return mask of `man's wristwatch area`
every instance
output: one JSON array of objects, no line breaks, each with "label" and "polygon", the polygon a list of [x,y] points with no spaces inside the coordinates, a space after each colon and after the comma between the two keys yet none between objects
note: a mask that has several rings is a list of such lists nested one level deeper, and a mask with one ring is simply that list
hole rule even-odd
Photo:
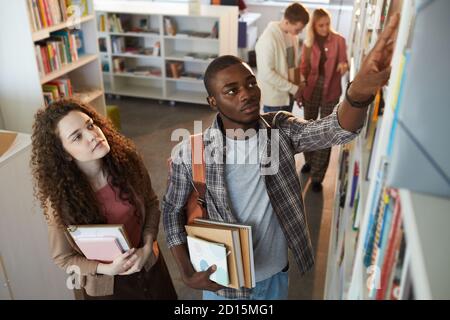
[{"label": "man's wristwatch area", "polygon": [[348,91],[352,83],[352,81],[348,83],[345,94],[345,98],[352,107],[357,108],[365,108],[369,106],[374,100],[375,99],[375,95],[372,95],[368,100],[364,101],[356,101],[352,100],[349,96]]}]

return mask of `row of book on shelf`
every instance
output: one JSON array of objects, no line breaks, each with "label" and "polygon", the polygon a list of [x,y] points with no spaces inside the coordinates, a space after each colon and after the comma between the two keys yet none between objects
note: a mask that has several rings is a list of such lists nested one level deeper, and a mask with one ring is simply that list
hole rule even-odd
[{"label": "row of book on shelf", "polygon": [[[139,65],[127,65],[125,58],[119,57],[114,57],[112,61],[113,63],[113,69],[114,73],[126,73],[133,74],[139,76],[162,76],[161,68],[153,66]],[[108,67],[104,67],[104,71],[108,71]]]},{"label": "row of book on shelf", "polygon": [[[210,276],[210,280],[227,287],[234,288],[252,288],[256,286],[254,263],[252,237],[252,227],[246,225],[225,223],[203,219],[196,219],[193,223],[186,226],[188,251],[192,265],[197,272],[204,271],[214,264],[218,269]],[[118,256],[132,247],[123,225],[71,225],[67,229],[71,237],[87,259],[105,262],[111,262]]]},{"label": "row of book on shelf", "polygon": [[42,85],[42,88],[45,105],[48,105],[53,102],[61,98],[72,98],[80,100],[83,102],[85,98],[91,101],[94,97],[98,96],[99,91],[94,88],[77,88],[75,89],[70,78],[68,76],[64,76],[48,82]]},{"label": "row of book on shelf", "polygon": [[141,43],[141,39],[133,37],[134,38],[122,37],[112,37],[111,40],[112,52],[115,54],[133,54],[155,56],[160,56],[160,41],[155,41],[152,46],[145,46]]},{"label": "row of book on shelf", "polygon": [[67,97],[73,97],[73,88],[72,83],[70,79],[66,77],[61,77],[45,84],[42,87],[44,98],[45,104],[48,105],[52,102],[60,98]]},{"label": "row of book on shelf", "polygon": [[[122,57],[114,57],[112,61],[113,61],[113,71],[117,74],[122,73],[126,73],[133,74],[139,76],[156,76],[160,77],[162,74],[161,67],[142,65],[137,65],[134,63],[127,64],[127,59]],[[185,70],[184,63],[180,61],[169,61],[166,66],[167,77],[175,79],[194,80],[203,80],[203,74],[199,72],[193,72]],[[109,69],[108,64],[106,61],[103,65],[103,71],[107,72]]]},{"label": "row of book on shelf", "polygon": [[164,17],[164,28],[165,34],[170,36],[185,37],[189,37],[210,38],[217,39],[219,34],[219,25],[218,21],[215,21],[209,32],[205,31],[182,30],[179,30],[176,21],[173,17]]},{"label": "row of book on shelf", "polygon": [[126,32],[141,33],[150,33],[159,34],[159,30],[156,28],[152,28],[151,23],[151,16],[138,15],[138,19],[133,19],[134,15],[124,14],[114,14],[100,13],[98,17],[98,30],[101,32],[126,33]]},{"label": "row of book on shelf", "polygon": [[[370,205],[369,220],[363,248],[363,266],[368,275],[367,282],[367,295],[370,299],[385,300],[397,300],[401,298],[400,294],[404,279],[402,277],[404,266],[406,240],[403,228],[401,206],[401,201],[398,190],[386,186],[385,181],[388,167],[388,163],[385,159],[382,163],[376,183],[375,194]],[[338,191],[338,197],[339,205],[336,214],[335,231],[336,235],[342,234],[341,239],[345,239],[349,232],[354,238],[354,247],[349,249],[356,251],[360,230],[360,225],[358,215],[359,210],[361,181],[359,160],[355,158],[352,166],[351,147],[346,146],[341,157],[339,181],[341,182]],[[343,240],[340,248],[337,235],[334,244],[338,259],[337,264],[339,268],[343,268],[343,261],[346,254],[345,240]],[[354,271],[354,263],[361,263],[355,260],[355,254],[350,267]],[[345,217],[346,212],[351,220],[347,225]]]},{"label": "row of book on shelf", "polygon": [[185,69],[185,63],[181,61],[170,61],[166,64],[166,68],[167,76],[171,78],[178,79],[185,79],[190,80],[188,79],[199,80],[203,80],[204,75],[202,73],[196,72],[191,72]]},{"label": "row of book on shelf", "polygon": [[51,33],[51,37],[44,41],[37,42],[35,45],[35,52],[39,73],[41,77],[56,70],[60,69],[64,66],[78,60],[80,56],[85,53],[84,47],[83,32],[80,30],[62,30]]},{"label": "row of book on shelf", "polygon": [[379,300],[397,300],[401,299],[400,293],[403,283],[402,274],[405,267],[405,260],[406,240],[403,228],[401,209],[401,201],[398,190],[384,186],[380,191],[369,216],[369,223],[366,236],[364,240],[364,264],[365,268],[369,268],[369,272],[373,275],[372,284],[369,288],[368,297]]},{"label": "row of book on shelf", "polygon": [[28,4],[28,12],[32,29],[34,31],[53,26],[64,22],[74,15],[84,16],[88,15],[88,9],[89,11],[87,0],[27,0]]}]

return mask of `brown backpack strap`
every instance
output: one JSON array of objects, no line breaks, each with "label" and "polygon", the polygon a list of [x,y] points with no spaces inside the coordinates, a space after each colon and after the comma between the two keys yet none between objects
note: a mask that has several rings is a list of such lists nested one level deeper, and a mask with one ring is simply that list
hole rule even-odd
[{"label": "brown backpack strap", "polygon": [[206,206],[205,196],[206,192],[206,167],[205,162],[204,151],[203,134],[191,135],[191,152],[192,168],[192,172],[194,187],[198,194],[198,199],[199,203],[202,207]]},{"label": "brown backpack strap", "polygon": [[309,47],[305,45],[304,48],[305,51],[304,52],[305,61],[307,65],[306,71],[306,75],[305,73],[304,75],[306,81],[311,71],[311,63],[312,47]]}]

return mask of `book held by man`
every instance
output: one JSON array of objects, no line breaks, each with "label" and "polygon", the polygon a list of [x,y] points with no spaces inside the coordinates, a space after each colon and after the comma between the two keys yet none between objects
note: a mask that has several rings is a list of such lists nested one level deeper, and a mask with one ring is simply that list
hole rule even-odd
[{"label": "book held by man", "polygon": [[[228,287],[237,289],[241,287],[251,288],[256,286],[253,253],[253,248],[251,226],[232,223],[227,223],[204,219],[195,219],[194,223],[185,226],[188,236],[200,239],[213,243],[224,245],[227,251],[227,264],[229,280]],[[211,264],[215,264],[213,261]],[[188,242],[188,247],[190,246]]]},{"label": "book held by man", "polygon": [[211,242],[194,237],[188,236],[187,238],[190,258],[195,270],[198,272],[205,271],[213,265],[216,265],[216,271],[210,276],[210,280],[214,281],[219,284],[224,286],[228,286],[229,282],[227,262],[227,252],[224,244]]}]

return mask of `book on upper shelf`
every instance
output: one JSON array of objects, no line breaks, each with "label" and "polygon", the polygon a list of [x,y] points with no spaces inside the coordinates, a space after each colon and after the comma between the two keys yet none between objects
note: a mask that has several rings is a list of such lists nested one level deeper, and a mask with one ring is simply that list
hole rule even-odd
[{"label": "book on upper shelf", "polygon": [[170,17],[164,17],[164,21],[165,33],[166,35],[175,36],[177,33],[177,27],[176,23],[174,19]]},{"label": "book on upper shelf", "polygon": [[99,52],[102,53],[107,53],[107,39],[105,38],[99,38],[98,40]]},{"label": "book on upper shelf", "polygon": [[35,53],[38,66],[38,70],[41,77],[47,74],[62,68],[64,66],[78,60],[79,56],[85,53],[84,47],[83,32],[80,30],[73,31],[67,30],[58,30],[60,31],[53,32],[47,40],[42,41],[35,43]]},{"label": "book on upper shelf", "polygon": [[69,225],[67,228],[68,233],[85,256],[87,259],[107,262],[111,262],[121,254],[131,249],[131,246],[128,237],[122,224],[118,225],[100,224],[96,225]]},{"label": "book on upper shelf", "polygon": [[119,58],[115,57],[117,58],[113,58],[113,71],[117,73],[124,72],[125,68],[125,59],[123,58]]},{"label": "book on upper shelf", "polygon": [[119,17],[115,14],[113,14],[108,17],[108,22],[109,32],[123,33],[124,31],[120,17],[119,15]]},{"label": "book on upper shelf", "polygon": [[218,38],[219,34],[219,25],[218,21],[216,21],[213,26],[210,34],[211,38]]},{"label": "book on upper shelf", "polygon": [[187,236],[187,240],[190,260],[196,272],[206,271],[210,266],[215,265],[217,270],[209,276],[211,280],[223,286],[229,286],[229,279],[227,261],[227,251],[225,245],[221,243],[215,243],[191,236]]},{"label": "book on upper shelf", "polygon": [[74,30],[70,32],[74,35],[75,39],[75,42],[77,50],[78,56],[85,54],[84,38],[82,30]]},{"label": "book on upper shelf", "polygon": [[183,62],[175,61],[169,61],[167,65],[167,74],[172,78],[180,78],[184,68],[184,64]]},{"label": "book on upper shelf", "polygon": [[106,32],[110,29],[109,28],[107,25],[107,15],[104,13],[98,15],[98,31],[101,32]]},{"label": "book on upper shelf", "polygon": [[83,16],[87,16],[89,13],[89,9],[88,0],[65,0],[66,3],[68,8],[78,8],[76,9],[72,9],[72,13],[70,14],[76,14],[80,13],[82,17]]},{"label": "book on upper shelf", "polygon": [[87,0],[27,0],[28,11],[31,28],[34,31],[50,27],[67,21],[72,15],[87,16],[89,13],[89,9]]}]

